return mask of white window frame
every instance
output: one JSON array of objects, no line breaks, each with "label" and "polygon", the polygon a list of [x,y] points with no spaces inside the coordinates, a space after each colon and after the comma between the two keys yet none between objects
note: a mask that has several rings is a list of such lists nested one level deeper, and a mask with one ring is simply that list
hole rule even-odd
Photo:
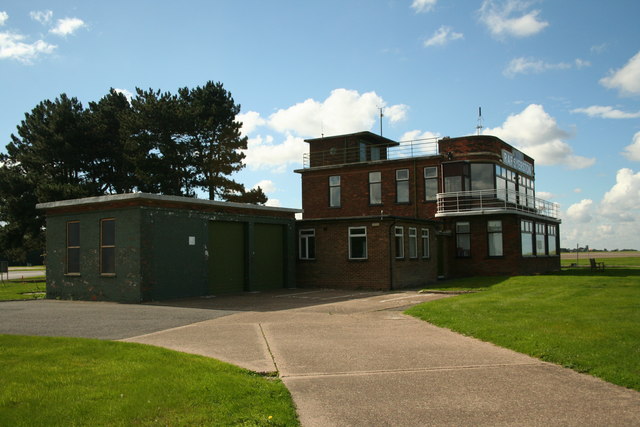
[{"label": "white window frame", "polygon": [[[504,248],[503,233],[502,220],[488,220],[487,223],[488,252],[489,257],[500,257],[504,256]],[[493,241],[493,238],[499,236],[499,240],[496,242]],[[492,246],[492,242],[494,243],[498,243],[499,245]]]},{"label": "white window frame", "polygon": [[[380,171],[373,171],[369,173],[369,205],[383,205],[382,194],[382,175]],[[379,196],[379,201],[373,199],[374,193],[377,193],[376,196]]]},{"label": "white window frame", "polygon": [[404,228],[401,226],[394,226],[394,236],[395,258],[398,259],[404,259],[405,255],[404,254]]},{"label": "white window frame", "polygon": [[[358,227],[349,227],[348,232],[348,238],[349,260],[363,260],[368,258],[367,237],[367,231],[365,226],[360,226]],[[363,257],[354,257],[352,250],[352,239],[356,238],[364,238],[364,252]]]},{"label": "white window frame", "polygon": [[430,258],[430,240],[429,229],[423,228],[421,230],[422,252],[422,258]]},{"label": "white window frame", "polygon": [[409,258],[412,259],[417,259],[418,257],[417,238],[417,229],[413,227],[408,228],[409,250]]},{"label": "white window frame", "polygon": [[[395,171],[396,179],[396,203],[410,203],[409,175],[409,169],[400,169]],[[404,196],[401,200],[401,193]]]},{"label": "white window frame", "polygon": [[[299,229],[299,259],[304,260],[315,260],[315,229]],[[312,245],[313,247],[313,256],[310,256],[310,250],[309,250]]]},{"label": "white window frame", "polygon": [[[338,176],[329,176],[329,207],[336,208],[341,207],[341,178],[338,174]],[[337,194],[334,199],[334,189],[337,189]]]},{"label": "white window frame", "polygon": [[[437,200],[438,186],[438,167],[436,166],[424,167],[424,181],[425,201]],[[435,191],[433,195],[427,193],[428,183],[433,181],[435,184]]]}]

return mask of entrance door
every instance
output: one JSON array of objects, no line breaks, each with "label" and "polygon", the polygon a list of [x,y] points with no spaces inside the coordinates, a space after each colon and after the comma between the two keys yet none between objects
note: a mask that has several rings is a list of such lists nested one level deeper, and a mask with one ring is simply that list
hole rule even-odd
[{"label": "entrance door", "polygon": [[245,249],[245,224],[240,222],[210,221],[209,226],[208,246],[209,256],[209,292],[212,294],[223,293],[240,292],[244,291],[245,279],[246,252]]},{"label": "entrance door", "polygon": [[284,227],[281,225],[267,224],[255,224],[254,231],[254,247],[255,251],[254,264],[254,277],[252,283],[252,290],[261,290],[278,289],[284,287],[284,270],[285,266],[284,247]]}]

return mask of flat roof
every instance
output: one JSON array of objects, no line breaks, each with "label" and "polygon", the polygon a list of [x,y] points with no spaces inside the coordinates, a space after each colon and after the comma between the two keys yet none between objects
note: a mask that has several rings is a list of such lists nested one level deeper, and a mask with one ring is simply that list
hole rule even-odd
[{"label": "flat roof", "polygon": [[369,131],[363,131],[354,133],[337,135],[328,136],[320,137],[322,138],[304,139],[308,143],[341,138],[350,137],[358,137],[373,143],[380,144],[384,144],[390,146],[400,145],[395,141],[373,133]]},{"label": "flat roof", "polygon": [[298,209],[275,207],[251,204],[247,203],[227,202],[209,200],[190,197],[178,196],[161,195],[146,193],[127,193],[123,194],[118,194],[98,196],[42,203],[36,205],[37,209],[45,210],[85,206],[106,203],[133,201],[146,201],[169,202],[205,206],[231,207],[266,211],[292,213],[301,213],[303,209]]}]

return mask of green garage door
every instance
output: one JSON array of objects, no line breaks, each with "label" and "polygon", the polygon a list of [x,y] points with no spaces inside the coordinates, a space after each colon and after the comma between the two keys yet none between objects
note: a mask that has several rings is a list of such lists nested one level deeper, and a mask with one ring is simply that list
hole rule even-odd
[{"label": "green garage door", "polygon": [[221,293],[240,292],[244,291],[245,275],[245,265],[246,261],[245,254],[245,224],[238,222],[212,221],[209,224],[208,248],[209,256],[209,292],[212,294]]},{"label": "green garage door", "polygon": [[255,251],[254,262],[254,278],[251,291],[264,290],[284,288],[284,228],[282,225],[266,224],[255,224],[254,233],[254,247]]}]

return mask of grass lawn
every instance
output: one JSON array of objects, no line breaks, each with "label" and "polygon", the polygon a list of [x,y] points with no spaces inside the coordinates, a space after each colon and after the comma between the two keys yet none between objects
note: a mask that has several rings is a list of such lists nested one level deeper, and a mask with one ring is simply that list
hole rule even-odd
[{"label": "grass lawn", "polygon": [[4,281],[5,282],[0,282],[0,301],[32,299],[41,299],[45,297],[46,289],[46,285],[44,277],[37,277],[28,279]]},{"label": "grass lawn", "polygon": [[440,283],[438,289],[474,289],[483,291],[421,304],[410,309],[407,313],[437,325],[582,372],[591,374],[610,382],[640,391],[640,269],[620,269],[592,273],[588,270],[574,269],[551,275],[502,278],[481,277]]},{"label": "grass lawn", "polygon": [[37,425],[58,426],[191,425],[223,426],[295,426],[299,424],[289,392],[279,379],[268,378],[216,360],[138,344],[82,339],[14,336],[0,335],[0,365],[3,369],[0,384],[0,424],[15,426]]}]

